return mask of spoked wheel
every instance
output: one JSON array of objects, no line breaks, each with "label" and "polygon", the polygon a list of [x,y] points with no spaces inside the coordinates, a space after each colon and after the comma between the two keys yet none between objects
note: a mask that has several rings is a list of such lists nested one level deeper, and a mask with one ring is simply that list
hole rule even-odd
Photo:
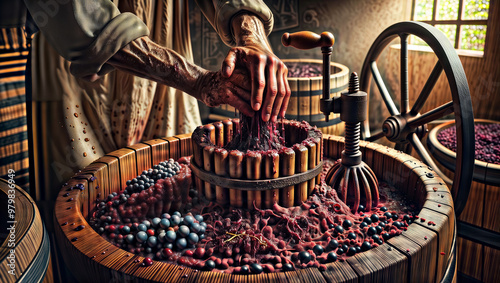
[{"label": "spoked wheel", "polygon": [[[362,138],[368,141],[374,141],[385,138],[394,143],[396,149],[409,153],[413,148],[420,158],[426,163],[448,183],[452,184],[451,189],[455,204],[455,211],[458,216],[466,204],[471,183],[474,163],[474,125],[471,98],[465,74],[459,57],[447,38],[442,32],[430,25],[418,22],[401,22],[391,26],[381,33],[370,48],[362,68],[360,80],[360,89],[367,92],[370,97],[370,83],[373,78],[380,92],[382,99],[390,114],[384,122],[381,128],[371,133],[368,119],[362,126]],[[427,124],[433,121],[438,120],[450,114],[454,114],[456,125],[457,155],[453,180],[451,180],[440,171],[421,141],[427,131]],[[435,54],[438,60],[413,105],[410,105],[408,82],[408,40],[409,35],[417,36],[428,44]],[[382,52],[392,41],[399,37],[401,42],[400,79],[401,93],[393,99],[380,74],[377,64],[377,60]],[[427,100],[433,100],[432,91],[443,70],[447,78],[452,95],[448,102],[424,113],[420,113]]]}]

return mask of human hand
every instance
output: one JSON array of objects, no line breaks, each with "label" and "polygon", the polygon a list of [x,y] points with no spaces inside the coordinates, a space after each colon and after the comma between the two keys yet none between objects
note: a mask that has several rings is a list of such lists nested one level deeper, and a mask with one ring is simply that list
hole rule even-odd
[{"label": "human hand", "polygon": [[284,117],[287,107],[291,92],[288,83],[287,78],[288,70],[284,63],[281,61],[271,52],[257,43],[253,43],[243,47],[235,47],[231,49],[223,62],[221,71],[224,78],[231,78],[235,70],[242,69],[248,71],[249,79],[235,81],[236,83],[243,82],[251,83],[251,93],[250,100],[251,106],[254,111],[261,109],[263,121],[276,121],[278,116]]},{"label": "human hand", "polygon": [[249,76],[247,80],[251,82],[251,106],[254,111],[261,110],[262,121],[276,121],[278,116],[284,117],[290,96],[291,92],[287,79],[288,70],[284,63],[276,57],[272,51],[267,38],[268,31],[265,30],[262,20],[254,14],[243,12],[233,17],[231,26],[234,41],[238,47],[231,48],[222,65],[222,74],[226,77],[230,77],[235,70],[240,69],[248,70]]},{"label": "human hand", "polygon": [[198,83],[199,95],[200,95],[199,99],[208,106],[213,107],[222,104],[228,104],[234,107],[247,116],[253,116],[255,112],[250,105],[251,95],[251,83],[248,79],[249,75],[244,69],[235,69],[230,76],[223,75],[224,71],[212,72],[208,71],[199,77]]}]

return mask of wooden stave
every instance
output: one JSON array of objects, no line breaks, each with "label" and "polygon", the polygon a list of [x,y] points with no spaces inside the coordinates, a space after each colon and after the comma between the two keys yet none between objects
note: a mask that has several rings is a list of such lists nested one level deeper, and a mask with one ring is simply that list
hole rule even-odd
[{"label": "wooden stave", "polygon": [[[439,178],[425,178],[429,170],[415,159],[408,156],[405,167],[412,168],[409,174],[420,175],[422,181],[415,184],[421,192],[427,192],[426,197],[421,199],[427,214],[437,215],[441,218],[437,222],[437,228],[427,227],[426,223],[414,223],[417,225],[410,225],[408,230],[412,232],[414,228],[428,233],[428,240],[419,245],[422,239],[417,240],[404,235],[412,233],[404,232],[402,236],[390,239],[386,244],[355,256],[349,261],[331,263],[327,264],[327,270],[321,272],[317,269],[313,268],[291,272],[244,276],[240,275],[218,275],[212,272],[195,272],[189,268],[183,268],[184,272],[178,272],[178,268],[167,263],[155,262],[161,270],[172,271],[168,278],[180,280],[182,275],[187,274],[189,278],[181,278],[190,282],[200,282],[201,279],[222,277],[229,281],[231,280],[240,281],[254,279],[261,282],[270,282],[277,278],[285,279],[289,281],[294,281],[298,278],[306,279],[304,274],[315,277],[318,282],[329,281],[333,278],[343,280],[347,282],[354,279],[364,281],[367,277],[357,278],[358,270],[354,271],[353,266],[359,266],[353,261],[359,261],[357,257],[372,257],[381,262],[388,262],[378,258],[385,252],[379,249],[385,249],[389,246],[405,257],[398,256],[401,260],[395,261],[387,266],[393,275],[401,277],[400,270],[395,270],[394,265],[402,266],[409,265],[408,258],[427,258],[427,256],[422,257],[421,254],[435,252],[426,245],[430,243],[437,249],[444,252],[451,250],[451,240],[437,242],[439,234],[451,235],[451,230],[455,227],[449,223],[453,210],[453,205],[450,197],[442,198],[436,194],[450,194],[447,188]],[[65,251],[73,250],[74,255],[79,256],[83,262],[89,261],[83,265],[99,272],[79,272],[87,274],[98,274],[104,271],[106,279],[114,279],[141,280],[134,273],[139,267],[132,268],[132,259],[144,259],[112,246],[91,229],[83,216],[69,217],[65,216],[70,202],[66,202],[68,197],[73,197],[75,205],[75,212],[79,210],[81,200],[85,200],[85,197],[80,197],[85,191],[75,190],[69,191],[69,196],[64,198],[66,186],[61,192],[56,203],[56,208],[54,216],[57,223],[56,233],[59,240],[69,245]],[[82,223],[88,228],[87,233],[93,235],[91,242],[93,246],[97,246],[96,241],[101,243],[98,250],[96,247],[94,254],[82,251],[82,242],[77,242],[88,238],[80,239],[71,243],[71,238],[79,232],[69,230],[60,225],[61,219],[73,219],[75,225]],[[110,271],[108,262],[100,258],[97,251],[106,246],[116,255],[124,256],[128,253],[130,259],[123,264],[115,263],[114,267],[118,267],[119,271]],[[361,146],[367,157],[385,153],[400,154],[394,150],[381,146],[374,146],[370,143],[362,143]],[[435,269],[434,275],[427,276],[423,280],[410,282],[432,282],[441,277],[444,271],[448,256],[444,254],[438,262],[441,266]],[[328,136],[324,136],[325,152],[329,157],[335,157],[329,154],[329,148],[341,148],[335,142],[339,143],[343,138]],[[88,183],[94,182],[90,176],[82,172],[67,183],[73,185],[79,182],[83,182],[87,188],[91,187]],[[396,239],[403,239],[419,248],[409,253],[403,250],[404,246]],[[424,261],[420,266],[407,266],[408,273],[404,278],[410,278],[408,274],[416,274],[425,263]],[[374,279],[383,279],[387,272],[376,272],[370,277]],[[140,273],[149,280],[161,280],[160,277]],[[443,209],[447,207],[448,211],[435,211],[439,203]],[[367,160],[368,165],[372,166],[374,158]],[[166,142],[173,143],[179,140],[165,139]],[[334,272],[340,270],[344,273],[341,275]],[[98,255],[93,260],[90,255]],[[433,187],[437,187],[437,191],[434,191]],[[419,279],[417,276],[410,279]],[[99,278],[91,278],[99,281]],[[102,267],[101,262],[105,263]],[[356,278],[352,278],[355,274]]]},{"label": "wooden stave", "polygon": [[[41,215],[33,199],[26,192],[16,185],[15,190],[16,221],[15,232],[16,237],[15,244],[15,276],[6,272],[10,269],[7,265],[8,261],[7,257],[10,253],[11,248],[8,245],[8,237],[4,242],[0,243],[0,282],[53,282],[53,275],[49,268],[51,268],[50,255],[50,240],[42,220]],[[7,195],[9,181],[0,178],[0,193]]]}]

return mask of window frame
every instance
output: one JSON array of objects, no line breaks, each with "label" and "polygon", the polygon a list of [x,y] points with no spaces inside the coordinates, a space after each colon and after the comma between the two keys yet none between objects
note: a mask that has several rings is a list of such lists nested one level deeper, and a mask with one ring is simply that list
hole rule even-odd
[{"label": "window frame", "polygon": [[[437,9],[437,5],[439,0],[433,0],[432,19],[430,20],[418,20],[422,22],[429,24],[433,26],[438,25],[456,25],[456,34],[455,38],[454,47],[457,50],[472,51],[476,50],[463,49],[459,49],[461,36],[462,26],[465,25],[482,25],[487,26],[488,19],[474,20],[466,20],[462,19],[464,3],[464,0],[459,0],[458,17],[456,20],[436,20]],[[412,0],[411,16],[411,20],[414,21],[415,13],[416,0]],[[484,52],[486,49],[486,39],[483,50],[478,52]],[[489,12],[490,8],[488,11],[488,18],[490,17]],[[491,6],[491,0],[490,1]]]}]

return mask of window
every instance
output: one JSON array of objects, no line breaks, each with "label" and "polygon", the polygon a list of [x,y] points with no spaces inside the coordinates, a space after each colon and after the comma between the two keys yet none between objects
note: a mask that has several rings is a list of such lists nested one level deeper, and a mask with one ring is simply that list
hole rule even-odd
[{"label": "window", "polygon": [[[455,49],[484,51],[488,14],[490,0],[413,0],[412,11],[412,20],[424,22],[433,25],[447,35]],[[410,42],[417,45],[425,45],[425,43],[417,38],[412,38]]]}]

